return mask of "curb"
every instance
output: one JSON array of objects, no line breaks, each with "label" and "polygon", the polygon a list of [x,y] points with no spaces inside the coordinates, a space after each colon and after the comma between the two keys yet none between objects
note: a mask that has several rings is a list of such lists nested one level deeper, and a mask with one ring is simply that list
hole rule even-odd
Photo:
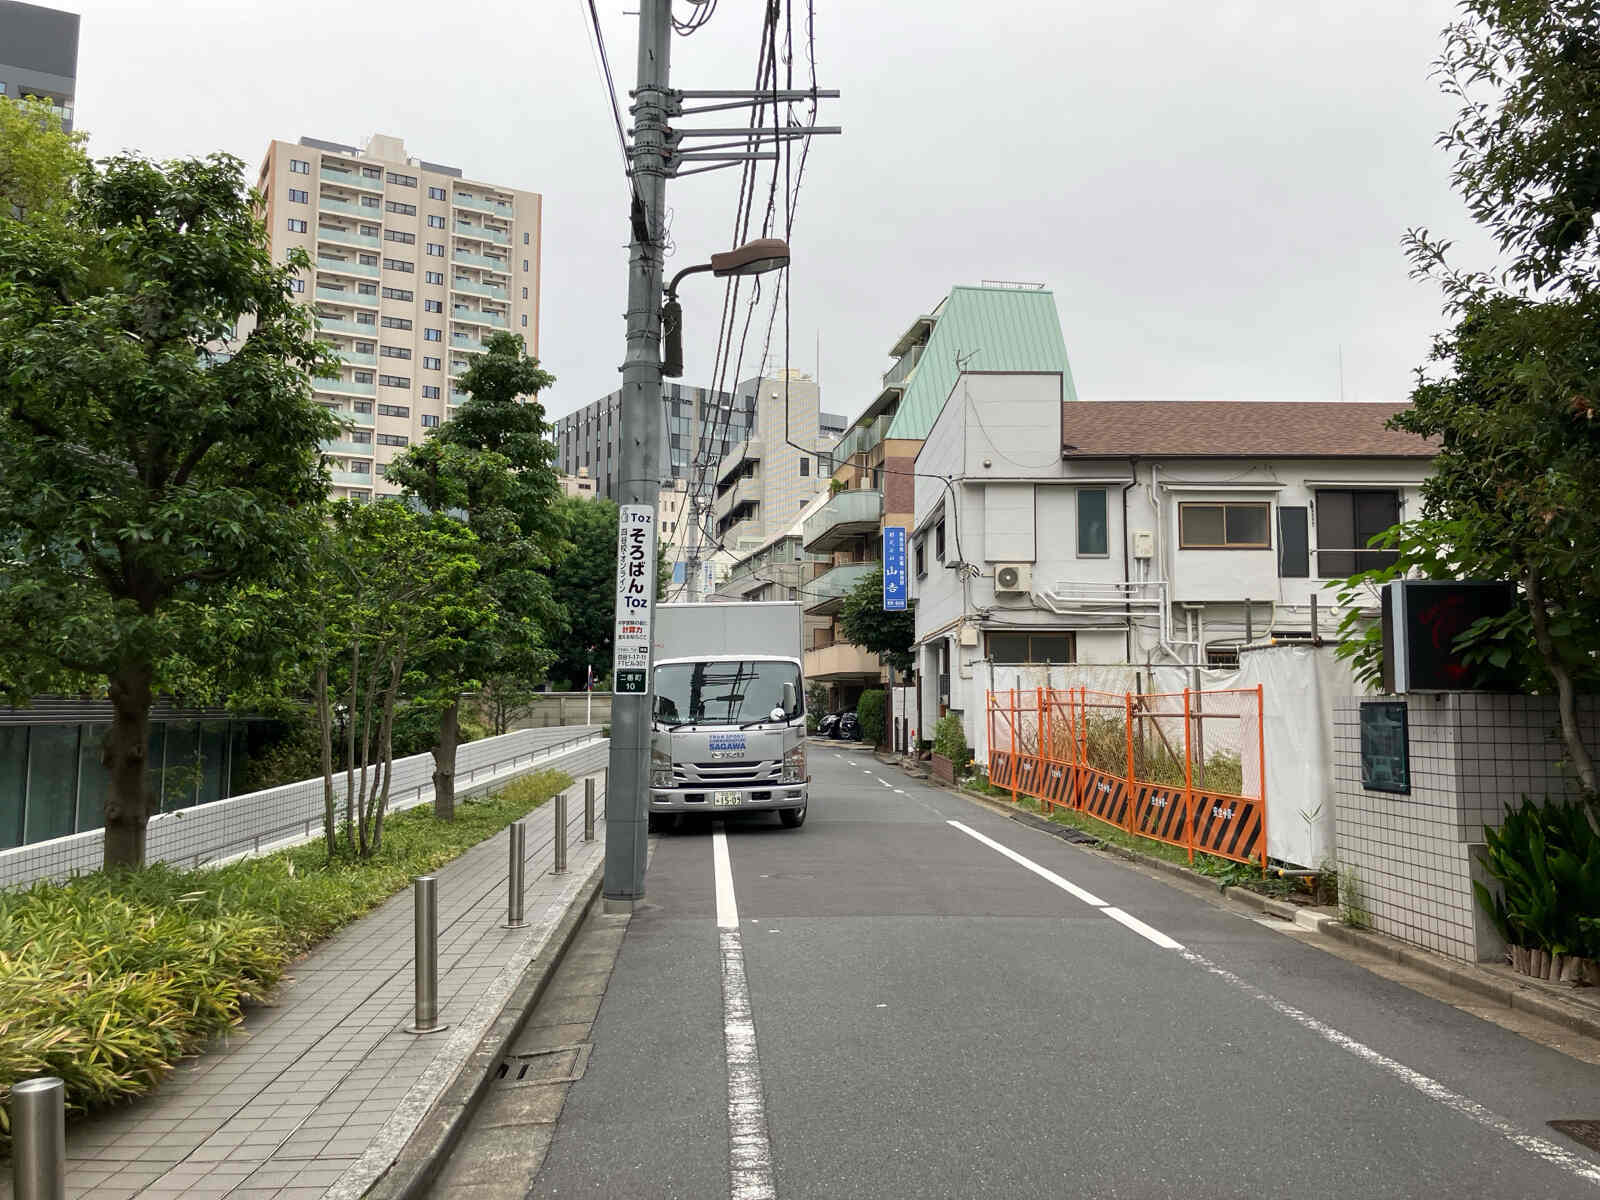
[{"label": "curb", "polygon": [[509,1051],[600,894],[604,871],[603,855],[592,868],[577,897],[554,928],[546,945],[529,963],[498,1016],[492,1022],[451,1083],[432,1106],[387,1171],[363,1195],[374,1200],[411,1200],[424,1195],[487,1095],[490,1074]]},{"label": "curb", "polygon": [[[1600,1017],[1562,1002],[1559,997],[1543,995],[1534,987],[1496,978],[1477,969],[1407,945],[1379,933],[1354,928],[1333,917],[1279,901],[1236,886],[1217,887],[1212,879],[1188,868],[1123,847],[1103,842],[1070,826],[1059,824],[958,787],[949,789],[981,807],[1033,829],[1075,844],[1092,843],[1102,851],[1190,882],[1207,884],[1233,905],[1272,916],[1370,952],[1513,1009],[1542,1018],[1582,1036],[1600,1039]],[[945,786],[928,779],[933,786]]]}]

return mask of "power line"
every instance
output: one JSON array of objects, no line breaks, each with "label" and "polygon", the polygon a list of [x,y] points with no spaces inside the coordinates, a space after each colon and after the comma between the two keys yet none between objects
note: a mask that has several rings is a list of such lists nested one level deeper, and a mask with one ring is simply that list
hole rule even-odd
[{"label": "power line", "polygon": [[[593,35],[592,52],[598,51],[598,64],[601,70],[608,100],[613,114],[615,129],[623,160],[625,175],[630,181],[630,189],[637,201],[637,189],[632,186],[632,165],[614,79],[609,62],[595,0],[587,0],[588,26],[592,26]],[[585,0],[579,0],[581,8]]]}]

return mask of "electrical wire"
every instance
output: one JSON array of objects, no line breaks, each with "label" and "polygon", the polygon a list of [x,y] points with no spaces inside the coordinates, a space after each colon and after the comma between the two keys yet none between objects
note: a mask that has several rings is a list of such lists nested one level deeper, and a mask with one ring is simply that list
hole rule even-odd
[{"label": "electrical wire", "polygon": [[[632,179],[632,165],[614,79],[609,62],[595,0],[587,0],[587,14],[586,29],[592,27],[593,36],[591,50],[598,53],[598,63],[614,120],[615,129],[623,160],[624,168],[634,199],[638,199],[637,188]],[[579,0],[581,10],[586,0]]]}]

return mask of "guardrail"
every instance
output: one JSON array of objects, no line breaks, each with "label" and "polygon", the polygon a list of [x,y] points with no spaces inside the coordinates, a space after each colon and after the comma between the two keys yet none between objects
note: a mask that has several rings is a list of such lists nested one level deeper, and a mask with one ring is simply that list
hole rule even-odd
[{"label": "guardrail", "polygon": [[1241,690],[1188,690],[1167,694],[1109,693],[1080,688],[987,692],[988,770],[990,786],[1038,799],[1047,814],[1057,807],[1084,813],[1137,835],[1185,848],[1191,862],[1196,851],[1266,867],[1266,786],[1263,687]]}]

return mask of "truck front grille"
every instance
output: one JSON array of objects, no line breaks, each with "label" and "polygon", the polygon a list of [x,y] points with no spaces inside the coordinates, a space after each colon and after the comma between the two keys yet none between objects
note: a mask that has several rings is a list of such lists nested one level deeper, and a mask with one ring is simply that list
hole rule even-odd
[{"label": "truck front grille", "polygon": [[673,769],[674,781],[676,786],[733,787],[777,782],[781,775],[781,761],[760,761],[753,763],[705,762],[676,764]]}]

